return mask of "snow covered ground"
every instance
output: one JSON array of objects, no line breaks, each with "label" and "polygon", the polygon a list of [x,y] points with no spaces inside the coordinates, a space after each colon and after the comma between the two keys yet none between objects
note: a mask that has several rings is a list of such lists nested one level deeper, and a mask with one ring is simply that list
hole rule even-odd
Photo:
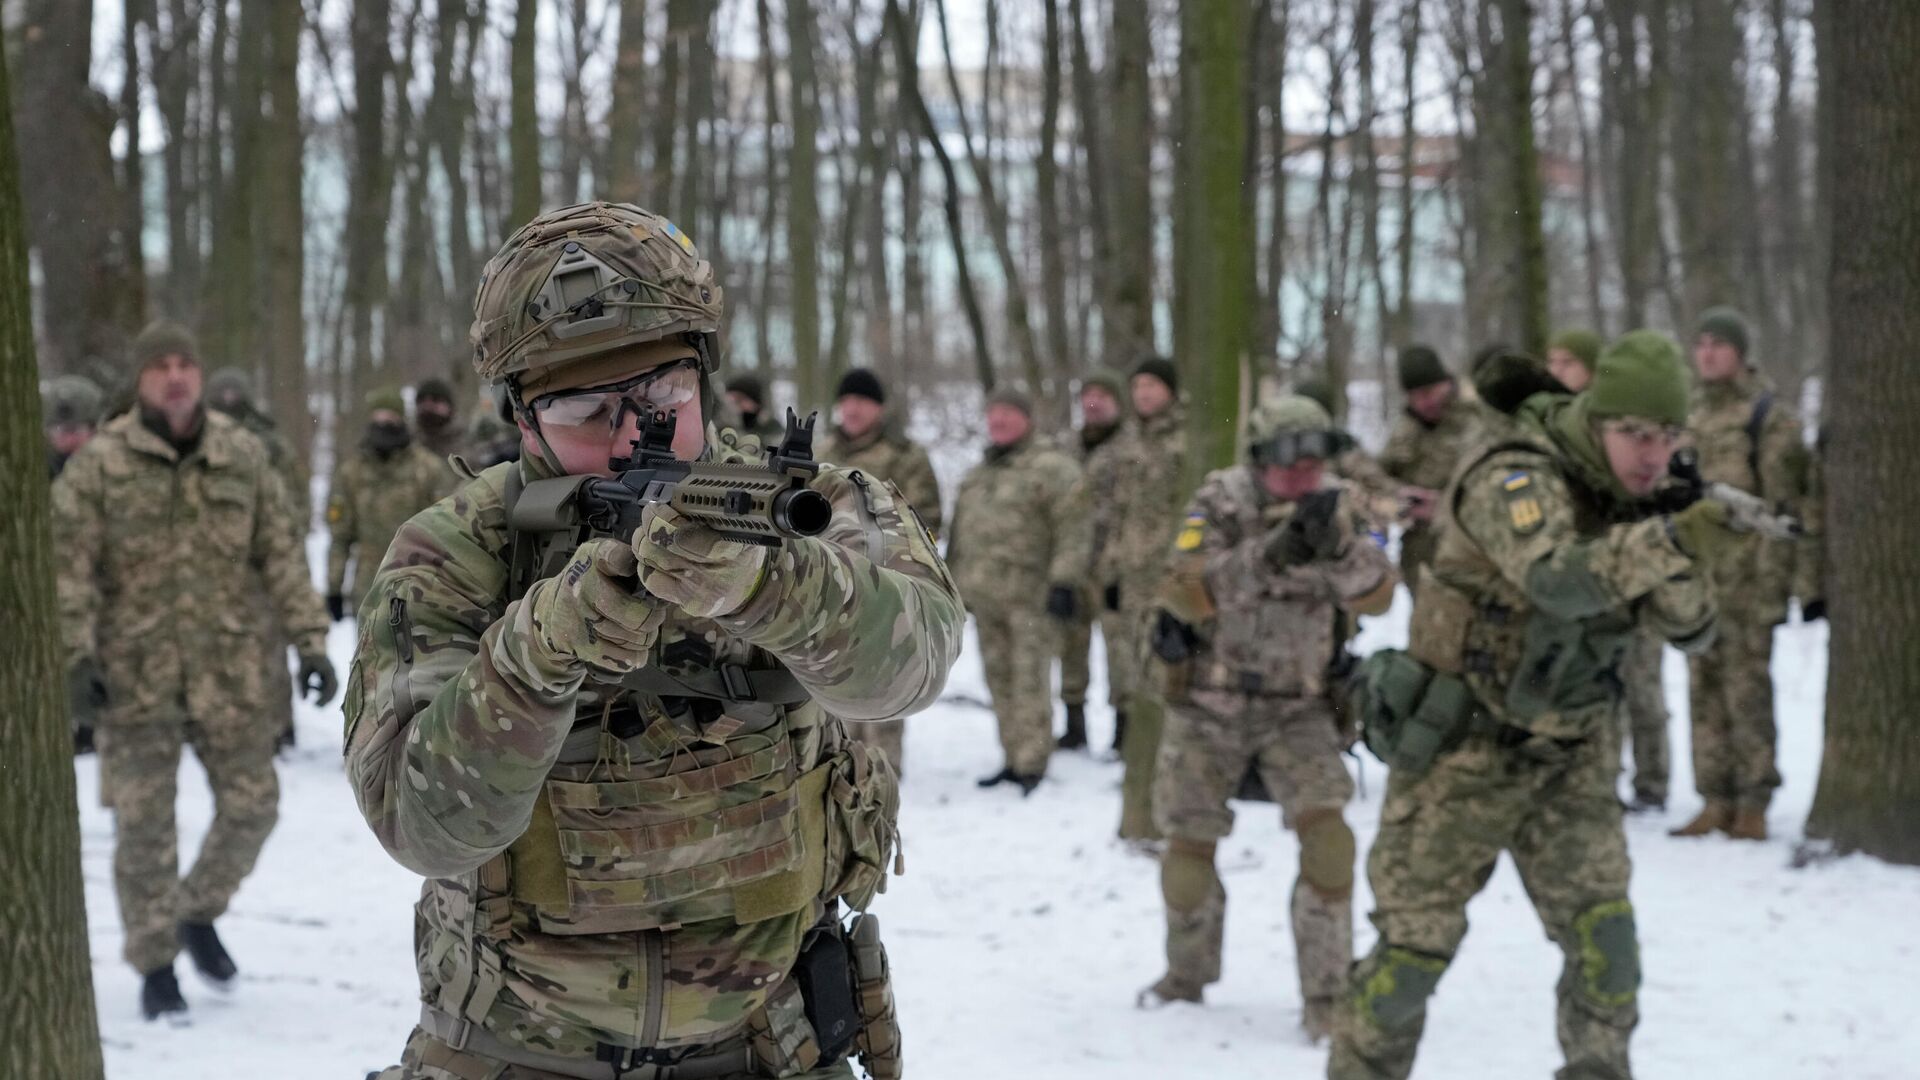
[{"label": "snow covered ground", "polygon": [[[1083,755],[1060,755],[1048,783],[1027,801],[1007,788],[978,792],[971,781],[999,764],[990,714],[963,702],[945,702],[910,722],[903,816],[908,871],[878,903],[897,972],[912,1077],[925,1080],[985,1075],[1053,1078],[1302,1077],[1321,1075],[1325,1052],[1301,1040],[1285,901],[1296,855],[1271,806],[1243,804],[1238,830],[1220,851],[1230,902],[1226,974],[1204,1006],[1137,1012],[1133,995],[1161,972],[1162,925],[1156,866],[1114,843],[1119,766]],[[1785,866],[1812,795],[1821,738],[1825,628],[1792,626],[1779,633],[1774,670],[1780,698],[1783,787],[1770,819],[1777,839],[1761,845],[1669,840],[1664,828],[1696,809],[1688,770],[1684,665],[1670,653],[1665,688],[1674,711],[1675,801],[1669,820],[1629,819],[1646,979],[1635,1057],[1641,1078],[1910,1078],[1920,1075],[1913,972],[1920,969],[1920,873],[1857,857],[1798,872]],[[416,1013],[410,909],[419,881],[387,859],[359,819],[341,770],[339,712],[301,709],[298,752],[281,764],[281,823],[221,929],[243,972],[230,996],[216,994],[180,967],[193,1018],[184,1029],[142,1022],[135,977],[119,957],[122,941],[111,881],[112,818],[98,807],[95,759],[77,762],[95,982],[109,1075],[119,1080],[245,1076],[346,1079],[395,1061]],[[1416,1076],[1426,1078],[1547,1077],[1558,1063],[1551,993],[1560,965],[1508,864],[1469,909],[1474,929],[1435,998]],[[197,845],[212,811],[203,776],[190,757],[181,774],[180,822],[186,850]],[[1385,771],[1369,758],[1363,795],[1349,810],[1364,849],[1375,831]],[[947,693],[984,699],[978,658],[964,656]],[[1404,636],[1404,603],[1367,632],[1374,645]],[[345,673],[352,632],[336,626],[329,646]],[[1110,714],[1094,711],[1095,739],[1109,738]],[[1368,947],[1372,932],[1362,919],[1356,949]]]}]

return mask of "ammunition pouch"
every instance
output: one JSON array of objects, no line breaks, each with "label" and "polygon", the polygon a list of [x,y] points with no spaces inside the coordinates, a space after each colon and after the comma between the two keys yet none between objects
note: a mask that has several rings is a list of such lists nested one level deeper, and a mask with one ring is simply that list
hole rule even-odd
[{"label": "ammunition pouch", "polygon": [[1360,676],[1353,684],[1353,707],[1360,718],[1363,738],[1370,751],[1391,768],[1415,772],[1423,771],[1437,756],[1457,745],[1483,714],[1464,680],[1436,671],[1402,651],[1389,649],[1373,653],[1360,665]]},{"label": "ammunition pouch", "polygon": [[855,1051],[872,1080],[900,1080],[903,1074],[900,1028],[891,986],[890,965],[882,942],[877,917],[862,913],[854,918],[847,932],[856,1004],[860,1019],[860,1031],[855,1040]]}]

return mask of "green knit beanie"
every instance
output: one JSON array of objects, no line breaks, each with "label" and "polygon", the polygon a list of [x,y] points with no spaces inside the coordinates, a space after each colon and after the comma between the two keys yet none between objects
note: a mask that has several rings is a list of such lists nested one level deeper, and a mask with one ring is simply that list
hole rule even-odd
[{"label": "green knit beanie", "polygon": [[1603,346],[1603,340],[1596,332],[1582,328],[1564,329],[1554,336],[1549,343],[1550,348],[1563,349],[1572,355],[1591,373],[1594,369],[1600,352]]},{"label": "green knit beanie", "polygon": [[1599,356],[1592,382],[1586,390],[1591,415],[1597,418],[1620,417],[1642,418],[1673,426],[1685,426],[1688,415],[1688,374],[1678,345],[1666,335],[1650,330],[1635,330],[1612,342]]},{"label": "green knit beanie", "polygon": [[370,392],[366,395],[364,403],[367,414],[382,410],[389,410],[405,416],[406,408],[404,399],[399,390],[389,387],[381,387]]},{"label": "green knit beanie", "polygon": [[178,323],[162,320],[148,324],[136,337],[128,348],[132,371],[136,374],[150,363],[169,355],[180,355],[196,362],[200,358],[196,339],[188,329]]},{"label": "green knit beanie", "polygon": [[1123,382],[1118,373],[1107,369],[1096,369],[1083,377],[1081,384],[1081,391],[1091,388],[1097,388],[1105,390],[1118,402],[1124,401]]},{"label": "green knit beanie", "polygon": [[1018,409],[1031,419],[1034,409],[1032,398],[1022,390],[1014,387],[1003,387],[994,391],[986,400],[989,405],[1006,405]]},{"label": "green knit beanie", "polygon": [[1450,380],[1452,376],[1448,373],[1437,352],[1430,347],[1416,344],[1408,346],[1400,351],[1397,363],[1399,380],[1403,390],[1410,391]]},{"label": "green knit beanie", "polygon": [[1695,333],[1710,335],[1733,346],[1743,359],[1747,355],[1749,344],[1749,330],[1747,318],[1740,311],[1728,306],[1719,306],[1708,309],[1700,316]]}]

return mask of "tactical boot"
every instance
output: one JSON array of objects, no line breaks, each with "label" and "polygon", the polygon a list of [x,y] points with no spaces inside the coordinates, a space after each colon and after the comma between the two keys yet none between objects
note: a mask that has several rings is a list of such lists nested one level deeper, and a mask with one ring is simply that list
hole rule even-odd
[{"label": "tactical boot", "polygon": [[178,937],[200,974],[223,989],[237,973],[237,967],[223,946],[211,923],[181,922],[178,927]]},{"label": "tactical boot", "polygon": [[187,1005],[181,993],[171,964],[165,967],[144,975],[141,993],[141,1008],[146,1020],[151,1021],[165,1014],[184,1014],[187,1010]]},{"label": "tactical boot", "polygon": [[1169,973],[1164,975],[1154,984],[1140,992],[1136,1000],[1137,1007],[1144,1009],[1156,1009],[1175,1002],[1203,1003],[1203,986],[1198,983]]},{"label": "tactical boot", "polygon": [[1333,998],[1316,997],[1307,999],[1302,1010],[1301,1026],[1311,1044],[1317,1044],[1328,1038],[1332,1032],[1334,1009]]},{"label": "tactical boot", "polygon": [[1664,796],[1650,793],[1637,791],[1632,800],[1627,804],[1626,809],[1629,813],[1643,814],[1664,813],[1666,806],[1666,800]]},{"label": "tactical boot", "polygon": [[1733,812],[1731,804],[1724,800],[1709,799],[1701,811],[1692,821],[1678,828],[1669,831],[1669,835],[1675,837],[1696,837],[1708,835],[1715,831],[1727,829],[1733,822]]},{"label": "tactical boot", "polygon": [[1742,807],[1735,813],[1732,823],[1725,828],[1729,836],[1737,840],[1765,841],[1768,837],[1765,809],[1756,807]]},{"label": "tactical boot", "polygon": [[76,756],[91,754],[96,751],[93,726],[84,724],[74,727],[74,752]]},{"label": "tactical boot", "polygon": [[1059,750],[1083,750],[1088,744],[1084,704],[1075,703],[1066,705],[1066,730],[1059,738],[1056,745]]},{"label": "tactical boot", "polygon": [[1016,776],[1010,767],[1004,767],[995,773],[979,778],[976,782],[976,786],[982,789],[991,788],[1003,783],[1015,780]]},{"label": "tactical boot", "polygon": [[1127,711],[1123,709],[1116,709],[1113,743],[1111,749],[1113,753],[1118,754],[1123,752],[1124,739],[1128,723]]},{"label": "tactical boot", "polygon": [[276,755],[288,750],[293,749],[296,745],[296,738],[294,726],[290,722],[276,739],[275,749]]},{"label": "tactical boot", "polygon": [[1013,774],[1010,779],[1019,786],[1023,798],[1030,796],[1043,780],[1043,774]]}]

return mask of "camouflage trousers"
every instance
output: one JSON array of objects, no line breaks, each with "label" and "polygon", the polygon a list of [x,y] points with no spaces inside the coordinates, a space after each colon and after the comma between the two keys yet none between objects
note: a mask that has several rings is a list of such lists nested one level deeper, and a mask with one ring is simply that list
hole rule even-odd
[{"label": "camouflage trousers", "polygon": [[[611,1080],[616,1076],[610,1065],[599,1065],[600,1072],[585,1071],[595,1067],[593,1063],[582,1063],[587,1068],[578,1073],[560,1073],[504,1062],[455,1048],[417,1027],[409,1039],[400,1065],[367,1075],[367,1080],[575,1080],[580,1076],[603,1076]],[[854,1074],[850,1063],[843,1062],[789,1075],[785,1080],[853,1080]],[[713,1080],[759,1080],[773,1073],[750,1072],[726,1074]],[[633,1080],[645,1080],[650,1074],[643,1067],[623,1074]]]},{"label": "camouflage trousers", "polygon": [[[252,868],[277,819],[278,783],[273,764],[275,730],[254,716],[204,723],[176,717],[170,720],[124,717],[116,716],[102,750],[104,769],[111,777],[117,831],[112,871],[125,935],[124,958],[142,974],[168,965],[178,952],[177,925],[181,921],[212,922],[226,911],[230,900]],[[175,805],[182,748],[190,744],[207,774],[214,795],[214,818],[194,863],[183,879],[179,876]]]},{"label": "camouflage trousers", "polygon": [[1157,839],[1160,834],[1154,815],[1153,796],[1166,708],[1165,695],[1170,675],[1166,666],[1147,648],[1147,628],[1156,608],[1150,604],[1157,587],[1144,584],[1133,592],[1122,586],[1122,609],[1112,621],[1121,628],[1117,637],[1125,646],[1110,645],[1109,657],[1131,657],[1132,685],[1123,705],[1128,719],[1121,750],[1123,764],[1121,817],[1117,834],[1124,840]]},{"label": "camouflage trousers", "polygon": [[1341,745],[1329,703],[1324,698],[1278,698],[1203,691],[1167,711],[1153,796],[1156,822],[1169,840],[1162,866],[1162,888],[1167,907],[1167,963],[1170,976],[1197,986],[1217,981],[1221,972],[1226,895],[1213,860],[1215,844],[1231,832],[1234,815],[1228,801],[1250,766],[1257,769],[1281,808],[1284,824],[1300,838],[1300,867],[1292,890],[1291,918],[1302,1001],[1331,1002],[1343,985],[1352,959],[1351,893],[1354,869],[1354,840],[1341,815],[1353,792],[1353,782],[1340,759]]},{"label": "camouflage trousers", "polygon": [[1532,739],[1517,743],[1478,734],[1436,760],[1423,774],[1392,772],[1368,865],[1378,942],[1357,966],[1336,1017],[1329,1080],[1377,1080],[1408,1077],[1426,1020],[1426,1003],[1467,932],[1466,903],[1487,883],[1503,850],[1510,855],[1549,937],[1565,955],[1557,992],[1557,1035],[1567,1063],[1556,1075],[1564,1080],[1629,1080],[1629,1039],[1638,1019],[1639,956],[1632,908],[1627,898],[1630,865],[1615,786],[1618,771],[1617,742],[1608,735],[1571,744]]},{"label": "camouflage trousers", "polygon": [[1092,627],[1097,622],[1100,627],[1106,661],[1109,703],[1116,709],[1124,708],[1138,678],[1139,664],[1138,659],[1139,637],[1121,611],[1106,609],[1103,589],[1082,595],[1080,611],[1064,625],[1061,636],[1061,664],[1060,699],[1065,704],[1084,704],[1090,683],[1089,655],[1092,647]]},{"label": "camouflage trousers", "polygon": [[1053,747],[1051,684],[1051,666],[1058,647],[1059,623],[1040,609],[1036,600],[1035,607],[1007,610],[982,607],[973,610],[987,684],[995,713],[1006,766],[1018,775],[1044,776]]},{"label": "camouflage trousers", "polygon": [[855,739],[877,748],[884,754],[893,768],[897,779],[904,779],[904,718],[871,722],[851,722],[846,725],[848,731]]},{"label": "camouflage trousers", "polygon": [[1781,780],[1775,764],[1776,730],[1770,664],[1773,639],[1773,623],[1763,619],[1737,619],[1723,613],[1718,638],[1707,653],[1690,660],[1691,737],[1696,789],[1704,798],[1730,801],[1742,808],[1765,810]]},{"label": "camouflage trousers", "polygon": [[1663,643],[1656,635],[1636,632],[1631,638],[1620,672],[1625,689],[1624,733],[1630,743],[1633,765],[1633,789],[1636,795],[1660,802],[1665,802],[1669,789],[1670,759],[1668,735],[1669,717],[1662,686]]}]

